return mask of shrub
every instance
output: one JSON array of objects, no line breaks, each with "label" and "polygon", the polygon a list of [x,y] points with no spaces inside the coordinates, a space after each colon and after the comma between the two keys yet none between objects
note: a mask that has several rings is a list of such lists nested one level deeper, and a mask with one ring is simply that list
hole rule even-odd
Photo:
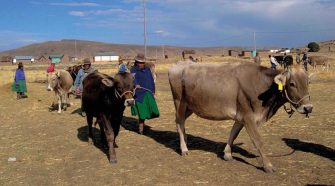
[{"label": "shrub", "polygon": [[315,42],[310,42],[307,47],[309,48],[309,52],[318,52],[320,50],[320,46]]}]

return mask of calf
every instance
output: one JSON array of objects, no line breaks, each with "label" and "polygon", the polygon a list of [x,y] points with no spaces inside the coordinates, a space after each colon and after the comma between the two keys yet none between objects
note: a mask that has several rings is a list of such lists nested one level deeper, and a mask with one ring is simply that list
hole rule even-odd
[{"label": "calf", "polygon": [[308,59],[308,63],[312,66],[315,71],[317,65],[321,65],[323,67],[323,71],[325,68],[328,73],[329,69],[330,66],[328,57],[322,56],[310,56]]},{"label": "calf", "polygon": [[109,149],[109,159],[110,163],[115,163],[117,162],[115,150],[116,145],[115,140],[119,132],[120,126],[124,111],[126,106],[132,106],[135,102],[133,98],[133,91],[134,87],[133,82],[133,76],[129,73],[116,74],[114,78],[107,75],[97,72],[95,72],[88,75],[83,81],[82,105],[82,109],[86,112],[86,117],[89,130],[88,136],[88,140],[89,144],[93,144],[93,132],[92,130],[93,118],[96,117],[100,128],[100,133],[103,143],[107,141]]},{"label": "calf", "polygon": [[[48,79],[50,86],[55,93],[55,98],[57,99],[58,105],[58,113],[61,113],[61,111],[62,105],[65,111],[69,102],[68,101],[68,93],[70,93],[72,88],[73,80],[69,72],[68,72],[64,70],[60,70],[48,77]],[[53,108],[55,104],[53,101],[51,108]]]}]

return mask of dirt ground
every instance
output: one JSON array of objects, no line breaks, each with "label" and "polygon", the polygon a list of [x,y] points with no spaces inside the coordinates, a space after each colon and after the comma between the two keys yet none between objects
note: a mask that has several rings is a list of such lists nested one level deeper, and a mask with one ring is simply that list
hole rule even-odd
[{"label": "dirt ground", "polygon": [[[265,145],[265,149],[277,171],[272,174],[268,174],[263,171],[256,151],[244,129],[236,140],[233,149],[234,162],[227,162],[223,160],[223,150],[228,138],[233,121],[213,121],[205,120],[193,115],[186,121],[186,127],[188,138],[189,156],[183,157],[179,155],[179,141],[174,121],[174,108],[166,70],[162,70],[158,75],[157,90],[157,101],[161,114],[160,118],[147,121],[150,128],[145,135],[137,134],[137,124],[136,119],[130,115],[130,108],[126,109],[120,133],[117,139],[118,146],[117,150],[118,164],[109,164],[105,150],[101,148],[98,125],[95,131],[97,138],[94,146],[88,145],[86,120],[77,113],[81,100],[70,97],[74,104],[63,113],[49,112],[48,108],[53,98],[53,93],[45,91],[45,84],[41,83],[28,81],[28,98],[16,101],[16,95],[10,91],[10,83],[3,84],[0,88],[0,185],[311,185],[316,184],[335,185],[335,79],[324,79],[316,77],[310,86],[310,93],[314,108],[313,112],[308,119],[296,113],[290,119],[282,108],[269,122],[259,128]],[[10,157],[16,157],[16,162],[9,161]]]}]

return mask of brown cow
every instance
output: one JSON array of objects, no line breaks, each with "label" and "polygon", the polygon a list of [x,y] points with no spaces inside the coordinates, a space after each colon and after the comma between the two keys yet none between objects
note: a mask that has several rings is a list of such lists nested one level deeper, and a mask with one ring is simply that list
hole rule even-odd
[{"label": "brown cow", "polygon": [[323,67],[323,71],[325,68],[328,73],[329,69],[330,66],[328,57],[322,56],[310,56],[308,59],[308,63],[312,66],[315,71],[317,65],[321,65]]},{"label": "brown cow", "polygon": [[116,145],[115,140],[119,132],[119,130],[124,111],[126,106],[131,106],[134,104],[133,93],[134,86],[133,83],[133,76],[129,73],[116,74],[114,78],[104,74],[97,72],[87,75],[83,81],[82,106],[83,110],[86,112],[86,116],[89,130],[88,141],[91,144],[93,141],[93,130],[92,132],[93,117],[96,117],[100,128],[100,133],[103,143],[105,143],[107,138],[109,149],[109,159],[110,163],[115,163],[117,162],[115,150]]},{"label": "brown cow", "polygon": [[[58,105],[58,113],[61,113],[61,109],[63,105],[63,109],[66,110],[69,103],[68,100],[68,94],[69,92],[70,94],[73,83],[73,80],[69,72],[64,70],[60,70],[55,73],[51,75],[48,78],[48,85],[49,83],[52,89],[55,93],[55,98],[57,99]],[[54,108],[54,102],[53,102],[50,108]]]},{"label": "brown cow", "polygon": [[193,112],[200,117],[211,120],[235,120],[228,142],[224,150],[225,154],[223,159],[232,160],[231,147],[234,141],[244,126],[253,143],[259,152],[263,162],[265,172],[274,172],[274,167],[264,153],[263,145],[257,127],[261,124],[269,120],[284,103],[289,102],[295,107],[298,112],[306,114],[312,112],[313,105],[310,102],[308,88],[308,77],[305,71],[301,67],[295,66],[286,71],[280,70],[274,70],[251,63],[207,64],[188,64],[183,65],[180,63],[171,67],[168,74],[176,111],[176,120],[177,128],[180,138],[180,146],[182,155],[188,155],[188,149],[186,144],[185,121]]}]

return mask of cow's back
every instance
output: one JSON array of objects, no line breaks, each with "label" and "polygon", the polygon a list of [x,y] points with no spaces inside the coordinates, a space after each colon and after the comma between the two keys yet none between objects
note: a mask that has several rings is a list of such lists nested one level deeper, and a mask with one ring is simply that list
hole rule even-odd
[{"label": "cow's back", "polygon": [[114,108],[110,108],[116,103],[111,100],[115,94],[113,92],[113,87],[108,87],[102,83],[102,79],[106,78],[110,80],[110,81],[114,81],[115,80],[111,77],[106,75],[98,72],[96,72],[88,75],[83,81],[82,105],[85,112],[90,113],[94,116],[96,116],[103,111],[107,111],[111,112]]},{"label": "cow's back", "polygon": [[[259,93],[266,90],[273,81],[266,78],[267,69],[271,75],[270,69],[253,64],[229,63],[231,64],[208,64],[210,65],[203,64],[187,65],[180,67],[172,67],[169,72],[169,78],[174,100],[180,100],[184,99],[188,108],[201,117],[214,120],[233,119],[239,119],[239,115],[241,111],[242,104],[250,101],[258,105],[262,104],[258,99]],[[246,93],[249,100],[244,100]],[[258,83],[263,81],[265,83]]]},{"label": "cow's back", "polygon": [[316,64],[314,65],[325,65],[327,63],[328,59],[327,57],[323,56],[310,56],[309,59],[310,64],[312,65]]},{"label": "cow's back", "polygon": [[60,82],[60,86],[64,91],[69,92],[70,92],[73,84],[73,80],[72,77],[68,71],[64,70],[60,70],[59,73]]}]

